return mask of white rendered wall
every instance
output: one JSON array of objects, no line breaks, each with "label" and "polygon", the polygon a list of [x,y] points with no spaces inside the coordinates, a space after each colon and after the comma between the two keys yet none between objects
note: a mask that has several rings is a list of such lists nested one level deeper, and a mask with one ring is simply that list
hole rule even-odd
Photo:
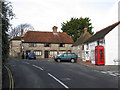
[{"label": "white rendered wall", "polygon": [[97,46],[97,41],[95,41],[90,43],[89,42],[89,47],[91,54],[90,52],[91,63],[94,64],[95,64],[95,46]]},{"label": "white rendered wall", "polygon": [[84,44],[84,50],[82,50],[82,60],[86,62],[85,53],[85,52],[87,49],[87,44]]},{"label": "white rendered wall", "polygon": [[[118,56],[119,62],[120,60],[120,25],[119,23],[118,30],[118,42],[119,40],[118,45]],[[120,2],[119,0],[118,7],[118,21],[120,21]],[[120,62],[119,63],[120,66]]]},{"label": "white rendered wall", "polygon": [[[97,41],[103,41],[103,43],[99,42],[99,45],[105,46],[104,39],[102,39],[89,43],[90,56],[90,59],[92,64],[95,64],[95,46],[99,46],[97,44]],[[85,43],[85,50],[87,46]]]},{"label": "white rendered wall", "polygon": [[118,26],[116,27],[105,36],[105,65],[115,65],[118,64],[114,62],[114,60],[118,60]]}]

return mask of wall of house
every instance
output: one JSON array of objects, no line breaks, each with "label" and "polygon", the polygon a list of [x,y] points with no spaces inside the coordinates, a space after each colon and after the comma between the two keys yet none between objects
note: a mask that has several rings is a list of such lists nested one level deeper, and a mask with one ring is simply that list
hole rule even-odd
[{"label": "wall of house", "polygon": [[84,45],[84,50],[82,52],[83,56],[82,54],[82,60],[85,61],[90,61],[91,57],[90,59],[90,54],[89,45],[85,44]]},{"label": "wall of house", "polygon": [[21,46],[19,45],[21,45],[21,41],[19,40],[13,40],[11,41],[10,42],[10,56],[15,57],[20,57],[21,50]]},{"label": "wall of house", "polygon": [[95,41],[93,42],[87,44],[89,45],[85,44],[84,47],[84,58],[83,56],[85,62],[86,60],[86,56],[85,58],[86,54],[85,51],[88,50],[89,50],[89,56],[91,57],[89,57],[91,61],[92,64],[95,64],[95,46],[97,46],[97,41]]},{"label": "wall of house", "polygon": [[78,58],[82,59],[82,46],[80,45],[76,46],[73,46],[72,52],[78,55]]},{"label": "wall of house", "polygon": [[113,30],[108,33],[105,37],[105,65],[114,65],[119,63],[115,63],[114,60],[118,60],[118,27],[115,27]]},{"label": "wall of house", "polygon": [[[99,45],[105,46],[104,39],[102,39],[92,42],[88,43],[88,45],[86,44],[84,44],[83,59],[83,61],[90,60],[92,64],[95,64],[95,46],[99,46],[98,45],[97,41],[99,41]],[[85,53],[88,52],[88,55]]]},{"label": "wall of house", "polygon": [[[71,48],[72,44],[65,44],[65,47],[59,47],[59,44],[51,44],[50,47],[44,47],[44,44],[40,43],[36,43],[36,46],[35,47],[31,47],[30,48],[29,43],[23,43],[22,45],[24,48],[25,53],[27,49],[28,50],[31,50],[29,51],[34,52],[35,50],[39,50],[43,53],[40,55],[36,57],[39,58],[44,58],[44,53],[46,50],[49,51],[50,54],[50,51],[56,51],[57,52],[57,56],[61,51],[65,51],[66,52],[70,50],[71,52],[72,50],[72,46]],[[54,57],[50,55],[49,55],[49,57]]]}]

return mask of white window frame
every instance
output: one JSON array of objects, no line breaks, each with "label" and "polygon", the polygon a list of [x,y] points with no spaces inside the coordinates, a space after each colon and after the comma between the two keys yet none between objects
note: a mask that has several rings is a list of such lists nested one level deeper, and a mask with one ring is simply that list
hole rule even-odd
[{"label": "white window frame", "polygon": [[80,45],[78,45],[78,49],[80,49]]},{"label": "white window frame", "polygon": [[59,51],[59,55],[60,54],[66,53],[66,51]]},{"label": "white window frame", "polygon": [[36,43],[29,43],[29,47],[35,47],[36,45]]},{"label": "white window frame", "polygon": [[34,50],[35,55],[37,56],[41,56],[42,55],[42,51],[40,50]]},{"label": "white window frame", "polygon": [[57,55],[57,51],[50,51],[50,55],[55,56],[53,55]]}]

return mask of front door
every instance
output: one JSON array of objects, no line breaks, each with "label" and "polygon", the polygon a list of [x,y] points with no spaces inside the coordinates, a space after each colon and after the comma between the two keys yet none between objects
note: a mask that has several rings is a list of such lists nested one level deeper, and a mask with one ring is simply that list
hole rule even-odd
[{"label": "front door", "polygon": [[49,58],[49,51],[45,51],[44,54],[44,58]]},{"label": "front door", "polygon": [[26,50],[26,54],[30,53],[31,51],[30,50]]}]

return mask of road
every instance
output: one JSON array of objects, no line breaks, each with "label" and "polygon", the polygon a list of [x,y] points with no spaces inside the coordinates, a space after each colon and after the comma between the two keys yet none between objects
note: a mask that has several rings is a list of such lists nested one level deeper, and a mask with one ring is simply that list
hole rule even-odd
[{"label": "road", "polygon": [[98,73],[100,72],[95,72],[94,70],[87,68],[84,66],[76,63],[64,62],[59,62],[61,63],[56,62],[53,60],[44,59],[34,60],[19,59],[13,58],[9,58],[9,64],[7,65],[10,70],[11,70],[14,82],[14,88],[118,88],[118,77],[111,76],[106,74]]}]

